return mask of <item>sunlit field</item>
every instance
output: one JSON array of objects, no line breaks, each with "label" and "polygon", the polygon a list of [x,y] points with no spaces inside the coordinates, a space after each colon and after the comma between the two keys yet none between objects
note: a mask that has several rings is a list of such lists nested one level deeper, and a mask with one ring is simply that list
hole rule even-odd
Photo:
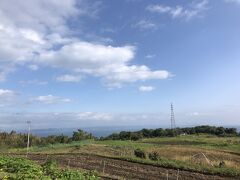
[{"label": "sunlit field", "polygon": [[[66,158],[68,155],[81,154],[96,155],[104,157],[113,158],[133,162],[137,162],[141,164],[149,164],[164,167],[205,173],[232,176],[240,176],[240,137],[218,137],[211,135],[201,135],[187,135],[175,137],[152,138],[144,139],[137,141],[127,141],[107,140],[103,141],[87,140],[79,142],[75,142],[68,144],[58,144],[41,147],[30,147],[30,154],[63,154]],[[135,153],[136,148],[142,150],[147,157],[141,158],[137,157]],[[27,149],[13,149],[8,152],[15,153],[24,153]],[[155,153],[157,157],[154,159],[149,156]]]}]

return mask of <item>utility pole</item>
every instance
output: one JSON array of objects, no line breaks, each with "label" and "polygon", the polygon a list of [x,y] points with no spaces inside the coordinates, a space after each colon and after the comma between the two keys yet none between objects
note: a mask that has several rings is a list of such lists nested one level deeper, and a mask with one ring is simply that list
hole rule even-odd
[{"label": "utility pole", "polygon": [[28,126],[28,130],[27,141],[27,151],[26,158],[28,155],[29,151],[30,137],[30,131],[31,125],[31,121],[27,121]]}]

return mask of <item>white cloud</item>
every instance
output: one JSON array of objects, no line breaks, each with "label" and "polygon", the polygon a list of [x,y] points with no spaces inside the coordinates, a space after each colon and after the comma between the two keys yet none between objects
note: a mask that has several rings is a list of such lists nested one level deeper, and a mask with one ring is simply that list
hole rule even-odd
[{"label": "white cloud", "polygon": [[11,97],[15,95],[16,93],[14,91],[6,89],[0,89],[0,97],[3,98]]},{"label": "white cloud", "polygon": [[112,72],[110,71],[112,75],[113,76],[107,76],[108,80],[112,81],[123,82],[135,82],[140,80],[143,81],[153,79],[165,79],[171,76],[172,75],[168,72],[163,70],[158,70],[154,71],[150,70],[147,66],[143,65],[139,66],[136,65],[126,66],[123,65],[116,69]]},{"label": "white cloud", "polygon": [[200,116],[200,113],[198,112],[194,112],[189,114],[191,116]]},{"label": "white cloud", "polygon": [[[34,1],[28,0],[21,2],[14,0],[2,0],[0,3],[0,62],[3,67],[2,69],[10,69],[8,70],[0,70],[0,80],[5,80],[8,73],[12,72],[12,69],[19,63],[23,64],[27,61],[33,61],[35,56],[39,54],[43,51],[45,51],[53,46],[55,42],[52,37],[55,33],[55,38],[58,34],[58,39],[62,39],[60,34],[66,33],[68,28],[65,24],[65,19],[71,15],[75,15],[77,11],[75,7],[75,2],[71,0],[67,0],[63,2],[56,1],[52,0],[51,1],[45,0],[38,0]],[[31,66],[29,68],[36,70],[36,64],[35,67]]]},{"label": "white cloud", "polygon": [[34,80],[29,80],[23,81],[19,81],[20,84],[25,85],[46,85],[49,83],[46,81],[41,81],[36,79]]},{"label": "white cloud", "polygon": [[203,11],[207,10],[208,0],[202,0],[189,5],[189,7],[185,7],[178,5],[174,7],[172,7],[160,4],[150,5],[147,8],[147,10],[153,13],[166,14],[170,15],[173,18],[183,18],[187,20],[191,19],[195,17],[202,16],[200,15],[204,12]]},{"label": "white cloud", "polygon": [[[95,127],[120,127],[124,128],[127,124],[130,128],[134,126],[139,128],[143,127],[152,128],[160,127],[165,128],[170,128],[170,122],[165,120],[169,118],[169,113],[123,113],[93,112],[70,112],[66,113],[62,112],[55,112],[33,113],[8,113],[0,112],[0,118],[1,128],[13,130],[14,129],[26,129],[26,121],[30,120],[33,129],[63,128],[72,128]],[[215,112],[215,111],[208,115],[201,117],[190,117],[186,112],[178,113],[177,124],[180,126],[190,126],[206,124],[218,126],[231,125],[236,125],[240,123],[240,116],[236,112],[240,111],[230,112],[226,113],[223,108],[220,114]]]},{"label": "white cloud", "polygon": [[158,28],[157,24],[154,23],[148,20],[141,20],[133,26],[136,28],[140,28],[141,30],[145,30],[154,29]]},{"label": "white cloud", "polygon": [[78,75],[74,75],[67,74],[60,76],[56,78],[57,81],[66,82],[78,82],[82,80],[82,76]]},{"label": "white cloud", "polygon": [[147,7],[147,11],[148,10],[151,12],[163,13],[167,13],[171,12],[172,8],[168,6],[160,5],[150,5]]},{"label": "white cloud", "polygon": [[85,42],[78,42],[63,46],[62,48],[57,51],[49,51],[41,54],[38,60],[43,63],[57,67],[65,68],[79,73],[83,73],[103,78],[104,81],[110,86],[121,87],[122,83],[141,81],[152,79],[167,79],[170,75],[169,71],[159,70],[153,71],[145,65],[128,65],[135,56],[135,48],[131,46],[115,47]]},{"label": "white cloud", "polygon": [[61,49],[54,51],[55,50],[45,52],[40,55],[39,60],[43,63],[55,66],[56,67],[63,67],[75,70],[81,72],[90,72],[94,69],[99,69],[99,66],[106,66],[114,64],[117,65],[127,62],[134,57],[134,47],[131,46],[117,47],[108,46],[86,42],[81,41],[65,45]]},{"label": "white cloud", "polygon": [[68,28],[66,25],[66,19],[74,15],[78,14],[79,10],[76,9],[74,0],[67,0],[62,2],[53,0],[35,0],[37,1],[26,0],[22,2],[15,0],[2,0],[0,3],[0,60],[19,62],[33,59],[36,53],[40,53],[44,50],[51,47],[52,43],[48,37],[51,34],[63,34],[68,32]]},{"label": "white cloud", "polygon": [[77,119],[82,120],[93,120],[108,121],[112,121],[113,119],[113,115],[109,113],[93,112],[82,112],[77,114]]},{"label": "white cloud", "polygon": [[168,127],[169,123],[164,120],[170,115],[164,113],[148,114],[142,114],[138,113],[132,114],[110,113],[106,112],[73,112],[65,113],[47,112],[45,113],[1,113],[0,116],[1,127],[12,129],[21,129],[26,128],[26,121],[31,120],[33,129],[58,128],[70,128],[89,127],[104,126],[102,127],[111,126],[118,126],[122,127],[127,125],[128,123],[129,127],[134,126],[140,126],[149,127],[149,125],[153,126]]},{"label": "white cloud", "polygon": [[[42,49],[41,44],[32,41],[27,38],[20,32],[22,30],[15,27],[7,26],[2,26],[0,29],[0,62],[2,61],[6,62],[7,61],[10,63],[15,62],[13,63],[18,63],[29,60],[30,59],[34,56],[34,52],[41,51]],[[0,22],[0,27],[1,27],[1,20]]]},{"label": "white cloud", "polygon": [[8,74],[12,72],[14,72],[15,68],[14,67],[10,62],[10,64],[6,63],[2,63],[2,65],[0,62],[0,82],[1,82],[5,81]]},{"label": "white cloud", "polygon": [[149,92],[154,90],[156,88],[152,86],[140,86],[139,89],[139,91],[145,92]]},{"label": "white cloud", "polygon": [[225,2],[230,3],[235,3],[240,4],[240,0],[224,0]]},{"label": "white cloud", "polygon": [[17,95],[18,94],[14,91],[6,89],[0,89],[0,107],[4,107],[10,105],[15,102]]},{"label": "white cloud", "polygon": [[189,116],[196,117],[205,117],[209,116],[210,117],[216,115],[215,112],[194,112],[186,114]]},{"label": "white cloud", "polygon": [[39,96],[31,99],[31,102],[37,102],[45,104],[51,104],[62,103],[66,103],[71,101],[71,100],[67,98],[63,98],[56,96],[51,95],[47,95],[45,96]]},{"label": "white cloud", "polygon": [[57,0],[34,0],[36,1],[28,0],[21,1],[15,0],[3,0],[0,2],[1,12],[1,22],[7,22],[8,24],[12,24],[18,27],[27,27],[32,30],[43,32],[50,30],[56,32],[64,32],[67,27],[65,24],[65,20],[70,17],[84,12],[80,9],[76,8],[76,0],[55,1]]},{"label": "white cloud", "polygon": [[37,65],[31,64],[33,65],[29,65],[28,68],[33,71],[37,71],[39,68],[39,66]]},{"label": "white cloud", "polygon": [[[0,63],[4,60],[4,67],[20,65],[32,64],[28,67],[32,70],[37,70],[39,66],[43,64],[52,67],[66,69],[72,74],[77,74],[78,78],[74,77],[58,77],[58,80],[72,81],[75,82],[80,79],[80,74],[88,75],[100,78],[109,86],[120,87],[125,83],[140,81],[144,81],[152,79],[167,79],[171,74],[165,70],[152,70],[148,67],[144,65],[135,65],[131,63],[135,56],[135,47],[127,45],[114,47],[109,45],[84,41],[71,35],[74,34],[69,28],[67,22],[68,18],[76,18],[83,15],[95,16],[98,11],[99,2],[91,4],[84,1],[68,0],[63,1],[49,0],[35,0],[37,1],[26,0],[22,2],[15,0],[2,0],[0,3]],[[0,66],[0,80],[4,80],[9,71],[2,70]],[[146,28],[154,27],[151,23],[143,22],[140,24]]]},{"label": "white cloud", "polygon": [[[4,108],[2,109],[9,108],[9,107],[12,108],[14,107],[14,111],[16,111],[16,106],[17,108],[17,109],[23,107],[23,106],[35,103],[46,104],[52,104],[67,103],[71,102],[71,99],[67,98],[60,97],[51,95],[41,96],[34,97],[30,98],[22,97],[20,96],[22,95],[12,90],[6,89],[0,89],[0,108]],[[23,82],[26,83],[32,84],[36,82],[32,81],[34,82]]]},{"label": "white cloud", "polygon": [[149,54],[145,56],[148,60],[149,59],[156,57],[156,55],[154,54]]},{"label": "white cloud", "polygon": [[76,0],[67,0],[62,2],[53,0],[35,0],[37,1],[26,0],[22,2],[15,0],[1,0],[0,5],[0,62],[2,61],[6,62],[7,61],[12,64],[21,63],[27,61],[32,61],[36,55],[51,48],[56,42],[58,43],[61,41],[62,43],[65,38],[61,37],[69,32],[68,26],[66,24],[66,20],[71,17],[83,13],[81,10],[76,8]]}]

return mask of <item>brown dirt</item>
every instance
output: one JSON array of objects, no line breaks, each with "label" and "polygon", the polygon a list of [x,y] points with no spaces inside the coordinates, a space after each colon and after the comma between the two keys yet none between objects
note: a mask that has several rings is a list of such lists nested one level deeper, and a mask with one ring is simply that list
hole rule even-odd
[{"label": "brown dirt", "polygon": [[[221,180],[240,179],[240,178],[232,178],[222,177],[191,172],[185,171],[178,171],[173,169],[169,169],[155,166],[136,163],[105,157],[95,155],[83,154],[53,154],[49,155],[45,154],[29,154],[28,157],[30,159],[39,162],[37,163],[42,163],[50,158],[54,159],[63,167],[68,167],[77,169],[96,170],[102,174],[103,179],[122,179],[122,178],[126,179],[157,180],[161,179],[176,180],[177,178],[177,174],[179,174],[178,177],[179,180]],[[16,156],[21,156],[20,154]]]}]

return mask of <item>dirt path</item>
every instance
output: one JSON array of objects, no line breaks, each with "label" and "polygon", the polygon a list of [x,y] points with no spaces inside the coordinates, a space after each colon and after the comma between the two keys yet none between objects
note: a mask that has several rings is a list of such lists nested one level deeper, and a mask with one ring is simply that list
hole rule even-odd
[{"label": "dirt path", "polygon": [[112,179],[118,179],[122,178],[129,179],[140,179],[155,180],[164,179],[173,180],[177,180],[177,175],[179,180],[222,180],[239,179],[237,178],[230,178],[208,175],[185,171],[178,171],[173,169],[169,169],[155,166],[136,163],[104,157],[95,155],[79,154],[54,154],[50,155],[44,154],[29,154],[28,158],[37,162],[42,163],[47,159],[52,158],[56,160],[63,167],[79,168],[89,170],[96,170],[101,173],[107,177],[112,177]]}]

